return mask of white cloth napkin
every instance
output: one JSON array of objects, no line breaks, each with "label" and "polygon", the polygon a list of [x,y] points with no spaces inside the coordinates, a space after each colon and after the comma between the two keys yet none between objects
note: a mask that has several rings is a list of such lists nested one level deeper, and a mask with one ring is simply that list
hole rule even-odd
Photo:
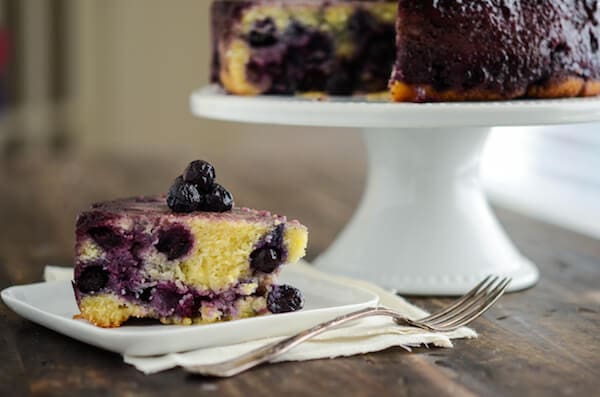
[{"label": "white cloth napkin", "polygon": [[[448,348],[452,347],[451,339],[477,337],[476,332],[466,327],[450,333],[433,333],[413,328],[396,326],[391,319],[382,317],[373,317],[360,320],[348,326],[332,330],[301,345],[274,360],[274,362],[289,361],[300,361],[348,356],[380,351],[393,346],[399,346],[408,350],[412,347],[426,345]],[[150,374],[166,370],[178,366],[206,364],[216,363],[239,355],[282,338],[266,338],[253,341],[231,345],[215,347],[180,353],[173,353],[161,356],[146,357],[124,356],[124,361],[146,374]],[[304,262],[293,265],[299,271],[326,279],[369,290],[377,294],[380,299],[380,305],[396,310],[412,318],[419,318],[425,316],[426,312],[411,304],[402,298],[371,283],[330,274],[324,273],[305,263]],[[48,266],[44,270],[45,281],[72,279],[72,269]]]}]

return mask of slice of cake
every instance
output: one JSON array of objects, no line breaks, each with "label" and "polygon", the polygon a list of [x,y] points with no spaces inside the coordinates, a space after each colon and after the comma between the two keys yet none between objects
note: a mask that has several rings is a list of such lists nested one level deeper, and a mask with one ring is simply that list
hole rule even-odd
[{"label": "slice of cake", "polygon": [[276,94],[290,94],[312,92],[325,92],[332,95],[345,95],[386,91],[395,56],[395,25],[397,0],[355,0],[347,1],[303,0],[216,0],[212,6],[213,54],[212,80],[220,84],[230,93],[241,95]]},{"label": "slice of cake", "polygon": [[272,313],[288,312],[300,309],[303,304],[302,293],[290,286],[276,284],[276,277],[284,263],[295,263],[304,255],[307,242],[307,229],[297,221],[288,221],[285,217],[245,208],[233,208],[233,197],[221,186],[214,183],[214,169],[207,167],[205,162],[194,162],[170,189],[168,197],[136,198],[100,203],[80,215],[77,222],[74,290],[81,317],[100,327],[117,327],[132,317],[157,319],[166,324],[210,323]]},{"label": "slice of cake", "polygon": [[532,1],[500,1],[474,0],[458,2],[453,0],[400,0],[397,28],[397,59],[392,76],[391,89],[394,100],[415,102],[469,100],[500,100],[516,98],[548,98],[600,95],[600,56],[598,40],[600,36],[600,9],[597,1],[570,0]]}]

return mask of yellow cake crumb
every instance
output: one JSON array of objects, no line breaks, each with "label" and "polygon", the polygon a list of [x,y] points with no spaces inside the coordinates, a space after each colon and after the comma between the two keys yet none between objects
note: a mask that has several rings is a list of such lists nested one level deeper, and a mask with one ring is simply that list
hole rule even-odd
[{"label": "yellow cake crumb", "polygon": [[[209,289],[215,291],[226,289],[236,284],[240,280],[251,276],[251,271],[248,259],[256,244],[272,229],[273,225],[258,223],[242,222],[234,224],[203,219],[194,219],[188,224],[196,242],[193,252],[189,255],[189,259],[184,260],[179,264],[183,277],[181,281],[200,289]],[[295,263],[304,255],[308,237],[306,227],[289,225],[286,229],[284,239],[288,254],[288,263]]]},{"label": "yellow cake crumb", "polygon": [[114,295],[104,294],[103,295],[89,296],[83,298],[79,304],[81,314],[75,317],[85,319],[95,325],[105,328],[119,327],[123,323],[132,317],[142,318],[148,315],[148,311],[140,306],[134,304],[121,299]]},{"label": "yellow cake crumb", "polygon": [[94,261],[101,258],[104,254],[102,249],[91,239],[87,239],[79,245],[77,253],[77,257],[82,261],[89,262]]}]

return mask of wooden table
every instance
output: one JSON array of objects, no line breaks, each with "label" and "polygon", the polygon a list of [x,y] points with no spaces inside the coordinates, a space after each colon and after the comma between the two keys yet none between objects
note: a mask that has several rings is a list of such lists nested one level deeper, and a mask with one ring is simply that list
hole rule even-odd
[{"label": "wooden table", "polygon": [[[480,339],[457,341],[454,349],[416,349],[412,354],[399,349],[349,358],[263,366],[232,379],[220,380],[195,378],[177,369],[147,377],[122,362],[121,357],[73,340],[22,319],[0,303],[0,396],[163,396],[167,395],[280,396],[311,395],[336,396],[471,395],[494,396],[519,395],[598,395],[600,387],[600,242],[500,209],[498,216],[521,250],[539,266],[542,276],[540,284],[531,290],[505,296],[497,306],[473,325],[480,334]],[[0,173],[0,287],[40,281],[44,264],[66,264],[70,263],[74,215],[92,201],[122,195],[163,191],[185,161],[178,158],[129,157],[114,154],[57,158],[51,156],[2,161]],[[233,163],[227,154],[213,156],[220,178],[235,194],[240,204],[269,208],[301,219],[312,229],[309,260],[327,246],[351,214],[359,199],[364,177],[364,162],[360,156],[332,166],[325,155],[318,160],[297,158],[274,166],[266,160],[240,156]],[[414,302],[430,310],[443,306],[449,300],[414,298]]]}]

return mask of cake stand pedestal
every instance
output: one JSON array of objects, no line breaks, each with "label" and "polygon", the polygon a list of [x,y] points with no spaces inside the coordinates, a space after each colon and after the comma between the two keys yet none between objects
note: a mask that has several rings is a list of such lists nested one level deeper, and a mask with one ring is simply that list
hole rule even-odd
[{"label": "cake stand pedestal", "polygon": [[535,125],[600,121],[600,99],[577,99],[471,103],[403,104],[384,102],[367,102],[356,99],[333,99],[321,101],[289,97],[239,97],[226,95],[213,86],[193,92],[191,99],[192,112],[198,116],[231,121],[293,125],[361,128],[367,145],[369,164],[367,187],[357,212],[329,249],[316,259],[315,264],[321,269],[371,281],[405,294],[428,295],[455,295],[464,293],[488,274],[506,275],[514,278],[509,290],[520,290],[534,285],[540,277],[537,268],[519,253],[507,236],[490,209],[479,181],[479,157],[490,130],[494,126]]}]

